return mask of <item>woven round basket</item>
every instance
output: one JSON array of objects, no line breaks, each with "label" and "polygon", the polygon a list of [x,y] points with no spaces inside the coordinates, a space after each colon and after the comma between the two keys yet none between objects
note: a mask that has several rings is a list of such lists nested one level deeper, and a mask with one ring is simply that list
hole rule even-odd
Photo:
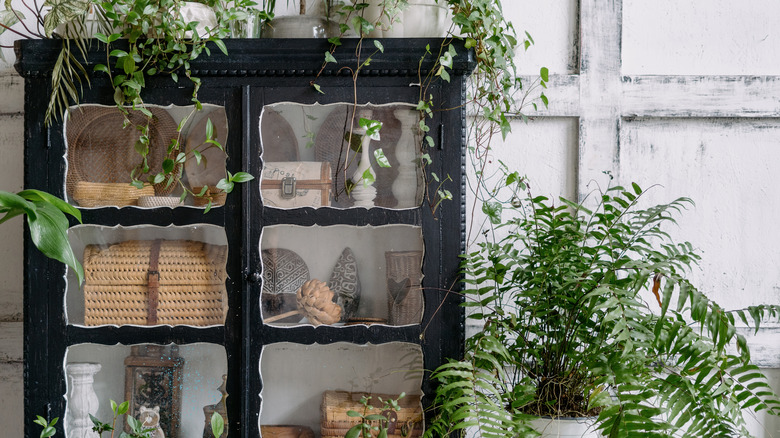
[{"label": "woven round basket", "polygon": [[168,207],[173,208],[180,205],[181,198],[172,196],[142,196],[138,198],[138,206],[143,207]]},{"label": "woven round basket", "polygon": [[[166,155],[168,146],[177,135],[177,124],[163,108],[147,107],[153,115],[151,121],[139,111],[130,110],[128,118],[132,126],[123,127],[124,115],[114,107],[95,105],[84,105],[70,110],[67,122],[67,154],[68,170],[66,178],[66,188],[68,196],[73,198],[76,184],[80,182],[107,183],[131,183],[131,172],[143,163],[143,158],[135,150],[135,145],[142,133],[136,128],[149,123],[149,151],[147,158],[150,174],[160,173]],[[170,184],[167,188],[164,182],[154,186],[156,195],[167,195],[175,189],[176,184]],[[144,175],[135,175],[140,179]]]}]

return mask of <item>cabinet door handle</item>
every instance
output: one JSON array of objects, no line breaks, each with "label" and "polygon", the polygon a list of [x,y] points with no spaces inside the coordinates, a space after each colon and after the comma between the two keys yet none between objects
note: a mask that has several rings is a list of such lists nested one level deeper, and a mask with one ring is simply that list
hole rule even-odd
[{"label": "cabinet door handle", "polygon": [[256,271],[252,272],[247,275],[247,281],[251,283],[259,283],[262,279],[262,275],[260,272]]}]

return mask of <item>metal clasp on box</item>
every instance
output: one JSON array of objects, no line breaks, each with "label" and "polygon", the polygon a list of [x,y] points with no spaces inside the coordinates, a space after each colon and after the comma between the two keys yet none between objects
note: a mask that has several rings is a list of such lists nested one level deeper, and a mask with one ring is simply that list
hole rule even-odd
[{"label": "metal clasp on box", "polygon": [[296,178],[291,176],[282,178],[281,183],[281,199],[293,199],[296,195]]}]

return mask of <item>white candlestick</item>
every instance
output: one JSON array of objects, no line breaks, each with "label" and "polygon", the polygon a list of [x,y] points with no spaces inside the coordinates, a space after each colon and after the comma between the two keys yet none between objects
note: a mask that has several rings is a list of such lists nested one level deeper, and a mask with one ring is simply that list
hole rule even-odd
[{"label": "white candlestick", "polygon": [[98,434],[92,430],[93,424],[89,416],[91,414],[96,414],[99,404],[97,395],[93,389],[94,376],[101,368],[101,364],[89,363],[71,363],[66,366],[66,372],[70,380],[70,391],[67,408],[70,415],[70,421],[66,426],[66,436],[73,438],[99,438]]},{"label": "white candlestick", "polygon": [[392,192],[397,201],[395,208],[412,208],[418,206],[418,201],[417,197],[419,180],[417,158],[418,160],[417,149],[418,145],[416,141],[417,125],[419,118],[419,114],[414,111],[406,109],[399,109],[394,111],[394,115],[401,123],[401,135],[395,148],[395,156],[399,163],[398,173],[392,185]]}]

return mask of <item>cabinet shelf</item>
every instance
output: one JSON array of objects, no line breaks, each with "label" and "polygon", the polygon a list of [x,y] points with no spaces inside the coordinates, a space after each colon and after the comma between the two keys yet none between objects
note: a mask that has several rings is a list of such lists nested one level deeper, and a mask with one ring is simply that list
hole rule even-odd
[{"label": "cabinet shelf", "polygon": [[87,344],[112,345],[119,344],[127,346],[140,343],[159,344],[189,344],[203,342],[217,344],[224,344],[229,331],[224,327],[211,327],[195,328],[184,326],[159,326],[151,327],[129,326],[112,326],[88,327],[68,325],[66,329],[66,337],[68,344]]}]

